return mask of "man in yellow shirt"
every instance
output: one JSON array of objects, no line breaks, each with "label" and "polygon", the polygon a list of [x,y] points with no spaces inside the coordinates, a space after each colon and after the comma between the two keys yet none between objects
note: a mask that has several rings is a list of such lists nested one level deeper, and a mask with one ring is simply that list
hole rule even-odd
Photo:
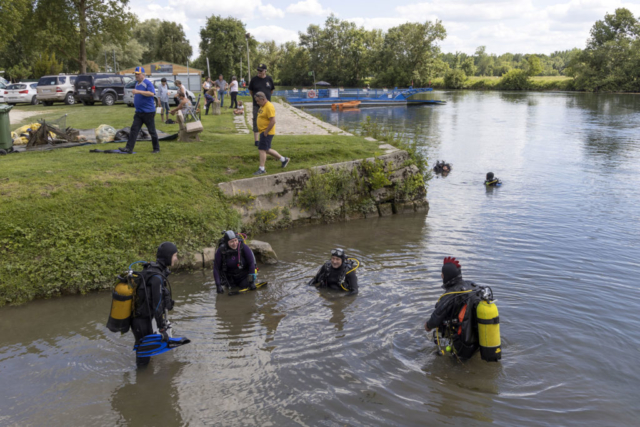
[{"label": "man in yellow shirt", "polygon": [[277,159],[281,162],[281,167],[285,168],[291,159],[281,156],[278,152],[271,148],[272,141],[275,134],[276,114],[274,105],[268,100],[263,92],[258,92],[253,96],[259,107],[258,115],[256,120],[258,130],[260,133],[259,146],[258,144],[260,163],[259,170],[253,174],[258,175],[266,174],[265,165],[268,154]]}]

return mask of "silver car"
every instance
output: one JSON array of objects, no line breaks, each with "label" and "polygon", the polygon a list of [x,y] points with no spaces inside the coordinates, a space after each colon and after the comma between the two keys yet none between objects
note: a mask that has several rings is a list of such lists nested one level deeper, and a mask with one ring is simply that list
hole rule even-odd
[{"label": "silver car", "polygon": [[[135,88],[136,82],[134,81],[125,85],[124,94],[124,103],[130,107],[134,107],[134,96],[131,91]],[[178,88],[172,80],[167,80],[169,103],[176,105],[175,99],[177,95]],[[153,83],[157,93],[158,89],[161,85],[161,79],[150,79]],[[195,94],[187,89],[186,93],[188,97],[192,104],[195,102]],[[159,96],[155,96],[157,106],[160,106]]]},{"label": "silver car", "polygon": [[28,103],[34,105],[38,105],[37,92],[37,83],[15,83],[7,86],[4,91],[5,101],[10,105],[14,105],[18,103]]},{"label": "silver car", "polygon": [[4,103],[5,101],[4,94],[6,87],[5,83],[4,83],[0,81],[0,103]]},{"label": "silver car", "polygon": [[68,105],[71,105],[75,103],[74,92],[74,84],[76,79],[76,75],[71,75],[59,74],[61,75],[44,76],[39,79],[37,89],[37,100],[42,101],[45,106],[49,106],[56,102],[63,102]]}]

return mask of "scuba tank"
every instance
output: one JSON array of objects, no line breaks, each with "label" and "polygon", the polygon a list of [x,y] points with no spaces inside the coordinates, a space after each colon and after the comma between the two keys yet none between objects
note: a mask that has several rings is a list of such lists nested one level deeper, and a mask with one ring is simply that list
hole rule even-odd
[{"label": "scuba tank", "polygon": [[486,361],[490,362],[492,361],[496,362],[501,359],[501,347],[500,330],[498,309],[492,298],[492,291],[489,298],[488,291],[484,291],[483,299],[478,304],[476,310],[476,314],[479,342],[481,358]]},{"label": "scuba tank", "polygon": [[107,328],[111,331],[125,333],[129,331],[131,324],[131,319],[133,312],[133,300],[134,288],[130,286],[126,279],[120,276],[117,278],[121,281],[116,285],[112,295],[112,300],[111,309],[107,324]]}]

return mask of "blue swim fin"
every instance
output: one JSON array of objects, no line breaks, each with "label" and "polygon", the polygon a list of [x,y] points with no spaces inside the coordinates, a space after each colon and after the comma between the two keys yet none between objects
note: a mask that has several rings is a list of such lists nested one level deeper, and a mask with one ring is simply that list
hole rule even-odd
[{"label": "blue swim fin", "polygon": [[150,357],[159,355],[167,352],[174,348],[187,344],[191,342],[188,338],[183,337],[175,338],[169,338],[168,342],[162,341],[162,335],[158,334],[151,334],[142,338],[134,347],[137,357]]}]

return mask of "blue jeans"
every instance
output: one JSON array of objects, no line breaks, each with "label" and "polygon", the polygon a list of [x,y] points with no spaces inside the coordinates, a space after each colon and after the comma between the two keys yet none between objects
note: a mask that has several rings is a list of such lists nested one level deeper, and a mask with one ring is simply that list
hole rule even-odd
[{"label": "blue jeans", "polygon": [[223,91],[219,91],[218,93],[218,97],[220,101],[221,107],[223,107],[224,101],[224,93]]}]

